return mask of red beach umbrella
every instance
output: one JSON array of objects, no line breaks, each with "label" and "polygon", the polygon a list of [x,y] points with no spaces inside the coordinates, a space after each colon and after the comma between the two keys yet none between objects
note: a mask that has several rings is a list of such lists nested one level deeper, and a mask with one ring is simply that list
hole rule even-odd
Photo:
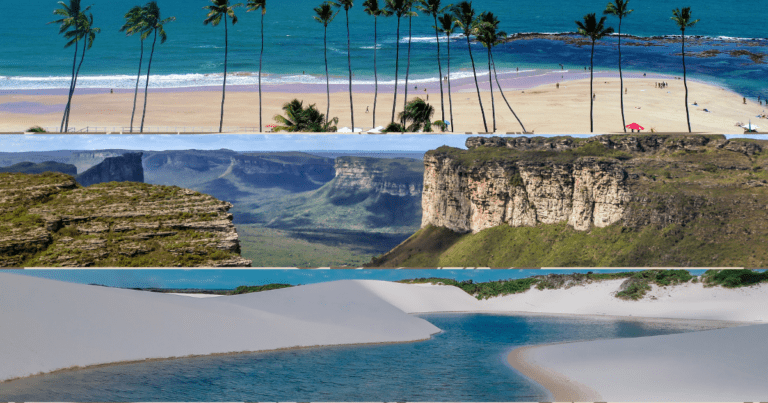
[{"label": "red beach umbrella", "polygon": [[632,130],[644,130],[644,128],[638,124],[636,123],[632,123],[626,126],[626,127],[631,129]]}]

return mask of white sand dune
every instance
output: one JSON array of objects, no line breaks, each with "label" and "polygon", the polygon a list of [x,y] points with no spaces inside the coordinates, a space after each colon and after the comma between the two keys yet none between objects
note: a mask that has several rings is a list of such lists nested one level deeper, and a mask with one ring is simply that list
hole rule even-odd
[{"label": "white sand dune", "polygon": [[427,338],[441,330],[424,320],[407,314],[374,295],[355,281],[331,282],[245,295],[200,299],[166,294],[74,284],[2,272],[0,276],[0,356],[3,362],[0,366],[0,381],[78,366],[86,366],[126,361],[322,345],[416,341]]},{"label": "white sand dune", "polygon": [[425,339],[440,330],[428,322],[407,313],[453,312],[493,312],[567,315],[571,314],[655,318],[734,321],[746,326],[673,335],[525,347],[514,351],[507,359],[515,368],[548,388],[561,401],[587,400],[644,401],[696,400],[759,401],[768,394],[768,325],[753,325],[768,321],[768,284],[738,289],[704,288],[700,283],[655,289],[642,301],[623,301],[613,297],[622,280],[612,280],[560,290],[537,290],[479,301],[455,287],[402,284],[367,280],[337,281],[243,295],[201,299],[184,296],[74,284],[0,272],[0,358],[0,381],[73,367],[149,359],[338,344],[405,342]]},{"label": "white sand dune", "polygon": [[[615,401],[762,401],[768,394],[768,325],[755,325],[670,335],[561,344],[531,348],[525,353],[524,360],[550,372],[544,378],[565,377],[569,382],[587,386],[592,391],[585,391],[592,400]],[[571,400],[572,394],[558,395],[555,387],[555,400]]]}]

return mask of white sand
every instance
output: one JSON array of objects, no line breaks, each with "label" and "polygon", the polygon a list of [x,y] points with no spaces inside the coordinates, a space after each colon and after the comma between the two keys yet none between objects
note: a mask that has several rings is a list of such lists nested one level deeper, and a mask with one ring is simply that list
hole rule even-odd
[{"label": "white sand", "polygon": [[167,294],[174,295],[185,296],[195,298],[208,298],[221,297],[224,295],[204,294],[184,293],[169,293]]},{"label": "white sand", "polygon": [[136,360],[321,345],[414,341],[427,338],[441,330],[424,320],[407,314],[373,295],[356,281],[338,281],[236,296],[201,299],[157,293],[75,284],[0,272],[0,358],[0,380],[4,380],[67,368]]},{"label": "white sand", "polygon": [[[586,385],[599,395],[593,400],[617,401],[764,401],[768,392],[768,325],[757,325],[671,335],[562,344],[532,348],[525,357],[528,362],[555,372],[578,384]],[[555,400],[565,397],[555,395]]]},{"label": "white sand", "polygon": [[[365,280],[331,282],[236,296],[202,299],[173,295],[73,284],[0,272],[0,358],[0,380],[73,367],[137,360],[321,345],[413,341],[427,338],[440,330],[424,320],[406,313],[453,312],[498,312],[540,314],[570,314],[682,319],[738,321],[746,325],[768,321],[768,284],[739,289],[705,288],[700,284],[657,288],[641,301],[623,301],[613,297],[622,280],[607,281],[561,290],[531,290],[525,293],[478,301],[455,287],[414,285]],[[768,394],[768,325],[762,324],[674,335],[538,346],[515,350],[508,358],[511,364],[552,391],[557,400],[669,401],[673,400],[730,401],[760,401]]]}]

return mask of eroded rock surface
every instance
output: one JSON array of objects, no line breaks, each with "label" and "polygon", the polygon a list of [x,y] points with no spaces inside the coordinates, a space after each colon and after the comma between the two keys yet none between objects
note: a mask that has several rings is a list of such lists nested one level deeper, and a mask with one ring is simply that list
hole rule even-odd
[{"label": "eroded rock surface", "polygon": [[231,204],[188,189],[131,182],[115,182],[93,185],[86,188],[78,187],[72,176],[56,173],[42,175],[0,174],[0,215],[4,218],[0,224],[0,266],[221,266],[250,266],[250,261],[239,257],[240,246],[230,212]]}]

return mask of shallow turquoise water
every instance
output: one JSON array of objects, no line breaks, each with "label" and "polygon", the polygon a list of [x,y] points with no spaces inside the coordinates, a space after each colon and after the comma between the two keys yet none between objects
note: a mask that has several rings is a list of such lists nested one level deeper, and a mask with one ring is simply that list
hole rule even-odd
[{"label": "shallow turquoise water", "polygon": [[[0,26],[0,34],[5,39],[0,74],[0,91],[19,89],[68,88],[73,49],[63,49],[64,41],[55,25],[45,24],[53,19],[54,1],[7,3],[6,14],[15,16]],[[207,0],[159,0],[163,16],[174,16],[178,19],[167,26],[169,41],[157,47],[152,67],[151,88],[220,85],[223,68],[224,27],[203,26]],[[312,18],[319,0],[293,0],[278,2],[270,0],[265,18],[264,83],[294,82],[324,82],[323,27]],[[139,41],[137,37],[128,38],[117,30],[124,22],[123,14],[140,0],[93,0],[93,11],[96,25],[103,30],[88,53],[81,72],[80,88],[133,88],[138,65]],[[575,30],[575,21],[590,12],[600,13],[605,8],[606,0],[535,2],[510,3],[504,0],[474,0],[476,12],[492,11],[500,18],[502,29],[508,32],[566,32]],[[762,23],[734,23],[749,18],[765,19],[768,13],[754,2],[724,2],[716,0],[699,0],[686,4],[692,7],[694,17],[702,20],[687,34],[713,37],[768,38],[768,26]],[[559,68],[559,64],[580,69],[589,63],[589,49],[547,40],[513,42],[497,48],[496,62],[501,70]],[[767,64],[754,64],[745,56],[732,57],[724,53],[717,57],[702,59],[689,58],[689,72],[695,77],[719,82],[748,96],[768,95]],[[240,22],[229,30],[229,71],[238,74],[228,78],[228,84],[255,84],[257,78],[247,74],[258,71],[259,14],[239,9]],[[622,32],[640,36],[673,35],[680,33],[670,19],[672,6],[664,0],[636,0],[629,4],[636,10],[622,24]],[[361,0],[349,12],[354,80],[360,82],[373,81],[373,18],[364,13]],[[420,15],[413,19],[411,81],[436,80],[434,23],[429,16]],[[624,47],[624,62],[627,69],[640,71],[649,70],[674,74],[682,73],[678,44],[649,47]],[[333,82],[345,83],[347,78],[345,16],[343,10],[328,28],[328,56]],[[379,79],[393,81],[396,38],[396,18],[379,18]],[[452,39],[452,71],[456,77],[471,75],[466,43],[461,37]],[[615,39],[607,39],[612,46],[598,47],[596,61],[597,69],[615,69],[617,62]],[[702,46],[689,48],[693,52],[714,48],[724,51],[737,47],[760,53],[768,53],[766,41],[747,47],[714,40]],[[401,29],[401,81],[405,73],[407,21],[403,19]],[[473,45],[476,61],[482,68],[485,56],[481,45]],[[609,18],[609,24],[617,26],[617,20]]]},{"label": "shallow turquoise water", "polygon": [[512,316],[492,314],[429,314],[420,316],[444,330],[427,341],[391,345],[335,347],[162,361],[88,369],[6,383],[0,391],[0,400],[9,401],[329,401],[546,401],[552,398],[547,391],[518,373],[507,364],[506,355],[517,346],[566,341],[649,336],[685,332],[693,329],[681,324],[654,324],[638,321],[538,316]]}]

